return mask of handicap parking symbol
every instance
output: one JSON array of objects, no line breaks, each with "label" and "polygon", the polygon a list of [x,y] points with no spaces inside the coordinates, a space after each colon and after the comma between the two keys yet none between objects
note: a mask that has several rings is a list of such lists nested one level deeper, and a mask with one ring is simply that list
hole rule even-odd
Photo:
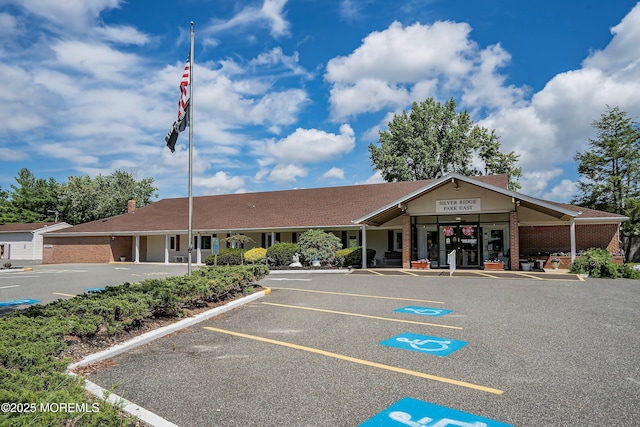
[{"label": "handicap parking symbol", "polygon": [[408,306],[394,310],[394,312],[399,312],[427,316],[442,316],[449,313],[451,313],[455,310],[446,309],[442,309],[426,307],[414,306]]},{"label": "handicap parking symbol", "polygon": [[511,425],[446,407],[430,403],[407,397],[405,397],[388,408],[358,426],[361,427],[386,427],[399,426],[422,427],[513,427]]},{"label": "handicap parking symbol", "polygon": [[17,299],[19,300],[0,301],[0,307],[5,307],[21,305],[28,305],[35,304],[40,302],[40,300],[28,299]]},{"label": "handicap parking symbol", "polygon": [[408,333],[404,333],[379,343],[383,345],[423,353],[431,354],[443,357],[447,356],[465,346],[468,342],[432,336],[421,335]]}]

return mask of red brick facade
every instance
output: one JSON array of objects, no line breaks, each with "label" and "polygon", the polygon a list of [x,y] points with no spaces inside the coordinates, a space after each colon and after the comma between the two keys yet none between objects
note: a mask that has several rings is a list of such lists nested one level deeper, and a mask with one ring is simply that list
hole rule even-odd
[{"label": "red brick facade", "polygon": [[517,270],[519,267],[520,242],[519,235],[519,226],[518,213],[515,211],[509,213],[510,229],[510,269]]},{"label": "red brick facade", "polygon": [[[526,256],[532,254],[539,253],[547,253],[570,252],[571,248],[570,233],[570,229],[569,225],[560,225],[558,226],[524,226],[519,228],[518,232],[520,243],[520,253]],[[585,224],[583,225],[576,225],[576,248],[578,251],[593,248],[606,248],[611,252],[616,254],[619,253],[619,237],[617,224]]]},{"label": "red brick facade", "polygon": [[76,263],[107,263],[115,261],[119,261],[121,256],[125,256],[127,261],[132,261],[132,242],[133,240],[131,236],[120,236],[113,238],[109,236],[97,236],[93,237],[44,237],[43,260],[43,264]]},{"label": "red brick facade", "polygon": [[403,224],[402,243],[402,267],[405,269],[409,269],[411,266],[411,216],[405,213],[402,217]]}]

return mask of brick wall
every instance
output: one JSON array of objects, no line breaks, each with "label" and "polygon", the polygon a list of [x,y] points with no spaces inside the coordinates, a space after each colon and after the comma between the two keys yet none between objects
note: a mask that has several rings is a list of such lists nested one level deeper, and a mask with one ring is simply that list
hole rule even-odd
[{"label": "brick wall", "polygon": [[[520,253],[524,255],[534,254],[539,252],[544,253],[570,252],[571,245],[570,236],[570,225],[562,226],[522,226],[519,228],[520,246]],[[619,253],[618,226],[615,224],[586,224],[584,225],[576,225],[576,250],[585,250],[596,247],[599,248],[607,248],[610,252]]]},{"label": "brick wall", "polygon": [[120,256],[126,256],[127,260],[131,262],[132,246],[132,237],[126,236],[119,236],[113,239],[109,236],[100,236],[98,237],[44,237],[43,260],[43,264],[76,263],[108,263],[119,259]]},{"label": "brick wall", "polygon": [[404,214],[402,218],[403,223],[402,244],[402,268],[407,269],[411,268],[411,218],[409,214]]},{"label": "brick wall", "polygon": [[518,214],[516,211],[512,211],[509,216],[510,222],[510,270],[519,270],[519,256],[521,244],[521,236],[519,239],[519,227]]}]

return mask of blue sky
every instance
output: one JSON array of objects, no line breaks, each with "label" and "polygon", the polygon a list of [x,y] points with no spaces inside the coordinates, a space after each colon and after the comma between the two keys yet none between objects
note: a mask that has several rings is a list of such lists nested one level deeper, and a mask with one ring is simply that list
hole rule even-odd
[{"label": "blue sky", "polygon": [[189,48],[189,21],[195,21],[194,109],[194,195],[200,195],[382,182],[371,166],[367,148],[394,115],[431,96],[443,102],[453,96],[460,110],[467,109],[476,123],[498,131],[504,150],[515,150],[521,157],[523,193],[562,202],[572,197],[578,177],[574,154],[587,148],[589,138],[594,136],[592,124],[609,106],[618,106],[632,117],[640,117],[640,3],[622,0],[604,2],[540,1],[535,2],[420,0],[399,1],[359,0],[257,0],[253,1],[159,0],[0,0],[0,118],[0,187],[8,190],[20,168],[27,167],[38,177],[66,181],[66,176],[108,174],[117,169],[128,170],[138,178],[153,177],[161,198],[187,196],[187,132],[181,134],[174,155],[165,147],[164,138],[177,113],[178,85]]}]

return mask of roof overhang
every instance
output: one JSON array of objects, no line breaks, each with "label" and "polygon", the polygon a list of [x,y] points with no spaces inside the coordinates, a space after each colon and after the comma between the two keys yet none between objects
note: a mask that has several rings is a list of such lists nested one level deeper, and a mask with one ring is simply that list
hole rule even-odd
[{"label": "roof overhang", "polygon": [[478,187],[498,193],[511,198],[516,205],[526,207],[544,213],[560,220],[567,221],[578,216],[579,213],[517,192],[479,181],[469,177],[455,173],[451,173],[444,176],[423,187],[400,198],[360,218],[353,220],[354,224],[362,224],[374,226],[379,226],[403,214],[407,210],[406,203],[422,196],[427,193],[450,183],[457,186],[459,182],[465,182]]}]

